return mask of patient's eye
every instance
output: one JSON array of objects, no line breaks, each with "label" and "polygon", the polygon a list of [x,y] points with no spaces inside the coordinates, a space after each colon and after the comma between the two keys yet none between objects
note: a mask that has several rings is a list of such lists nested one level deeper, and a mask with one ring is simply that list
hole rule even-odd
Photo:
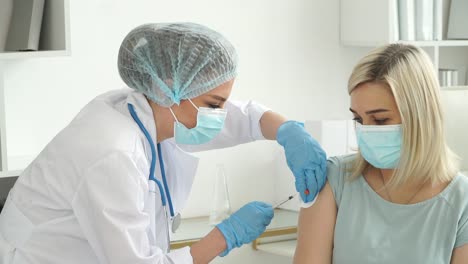
[{"label": "patient's eye", "polygon": [[376,119],[374,120],[377,125],[384,125],[389,119],[390,118],[385,118],[383,119]]}]

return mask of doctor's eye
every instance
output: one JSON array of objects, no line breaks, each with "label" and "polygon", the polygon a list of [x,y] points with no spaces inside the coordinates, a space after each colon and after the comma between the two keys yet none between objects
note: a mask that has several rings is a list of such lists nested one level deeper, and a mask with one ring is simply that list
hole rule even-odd
[{"label": "doctor's eye", "polygon": [[215,104],[208,104],[208,107],[215,109],[220,108],[220,106]]},{"label": "doctor's eye", "polygon": [[358,117],[354,117],[352,120],[360,124],[362,124],[362,119]]}]

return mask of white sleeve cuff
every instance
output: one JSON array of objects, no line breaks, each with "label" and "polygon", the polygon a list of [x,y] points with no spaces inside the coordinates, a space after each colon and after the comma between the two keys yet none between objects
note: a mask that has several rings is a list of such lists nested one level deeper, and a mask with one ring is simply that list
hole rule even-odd
[{"label": "white sleeve cuff", "polygon": [[251,135],[254,140],[265,140],[265,138],[262,132],[260,124],[260,120],[265,112],[270,111],[271,111],[271,109],[265,106],[254,101],[249,101],[246,107],[249,114],[251,125],[250,124],[251,130]]},{"label": "white sleeve cuff", "polygon": [[299,207],[304,208],[308,208],[312,206],[316,201],[319,194],[314,198],[314,200],[308,203],[302,202],[301,201],[301,206]]},{"label": "white sleeve cuff", "polygon": [[261,140],[265,139],[262,133],[262,129],[260,125],[260,120],[265,112],[271,111],[271,109],[263,105],[251,100],[247,101],[230,101],[234,111],[240,111],[241,115],[238,116],[244,116],[244,118],[248,118],[248,125],[250,129],[249,133],[249,137],[253,140]]}]

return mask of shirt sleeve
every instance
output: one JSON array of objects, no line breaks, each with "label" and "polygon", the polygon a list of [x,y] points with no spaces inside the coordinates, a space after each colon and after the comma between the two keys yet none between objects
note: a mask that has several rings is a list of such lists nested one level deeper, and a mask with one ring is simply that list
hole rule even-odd
[{"label": "shirt sleeve", "polygon": [[214,139],[207,143],[199,145],[179,145],[184,151],[194,152],[215,149],[225,148],[258,140],[263,140],[265,139],[261,131],[260,120],[264,113],[271,110],[270,109],[260,104],[250,100],[244,102],[227,100],[224,108],[228,111],[223,130]]},{"label": "shirt sleeve", "polygon": [[[468,244],[468,209],[465,209],[461,215],[458,225],[457,232],[457,234],[454,248],[457,248],[462,246],[466,244]],[[468,206],[465,200],[465,204],[464,208],[468,208]]]},{"label": "shirt sleeve", "polygon": [[333,192],[337,207],[339,207],[344,187],[346,171],[346,166],[345,162],[343,157],[331,157],[327,162],[327,179]]},{"label": "shirt sleeve", "polygon": [[81,228],[91,247],[97,255],[100,263],[125,264],[129,263],[140,264],[193,263],[189,248],[183,248],[167,254],[160,249],[150,244],[150,238],[148,234],[150,219],[148,214],[144,212],[145,200],[148,190],[147,177],[138,169],[137,162],[132,153],[118,152],[113,152],[95,163],[83,173],[81,182],[72,201],[72,207]]}]

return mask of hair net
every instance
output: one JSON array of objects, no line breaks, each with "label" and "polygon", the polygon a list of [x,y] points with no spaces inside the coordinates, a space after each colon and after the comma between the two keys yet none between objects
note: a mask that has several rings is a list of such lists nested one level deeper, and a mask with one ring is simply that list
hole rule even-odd
[{"label": "hair net", "polygon": [[175,103],[179,104],[182,99],[189,99],[201,95],[234,78],[236,74],[237,56],[231,43],[220,34],[204,26],[192,23],[181,23],[163,24],[157,23],[155,24],[145,24],[134,29],[124,39],[119,51],[118,62],[119,73],[124,82],[130,87],[145,94],[150,99],[159,105],[167,107]]}]

